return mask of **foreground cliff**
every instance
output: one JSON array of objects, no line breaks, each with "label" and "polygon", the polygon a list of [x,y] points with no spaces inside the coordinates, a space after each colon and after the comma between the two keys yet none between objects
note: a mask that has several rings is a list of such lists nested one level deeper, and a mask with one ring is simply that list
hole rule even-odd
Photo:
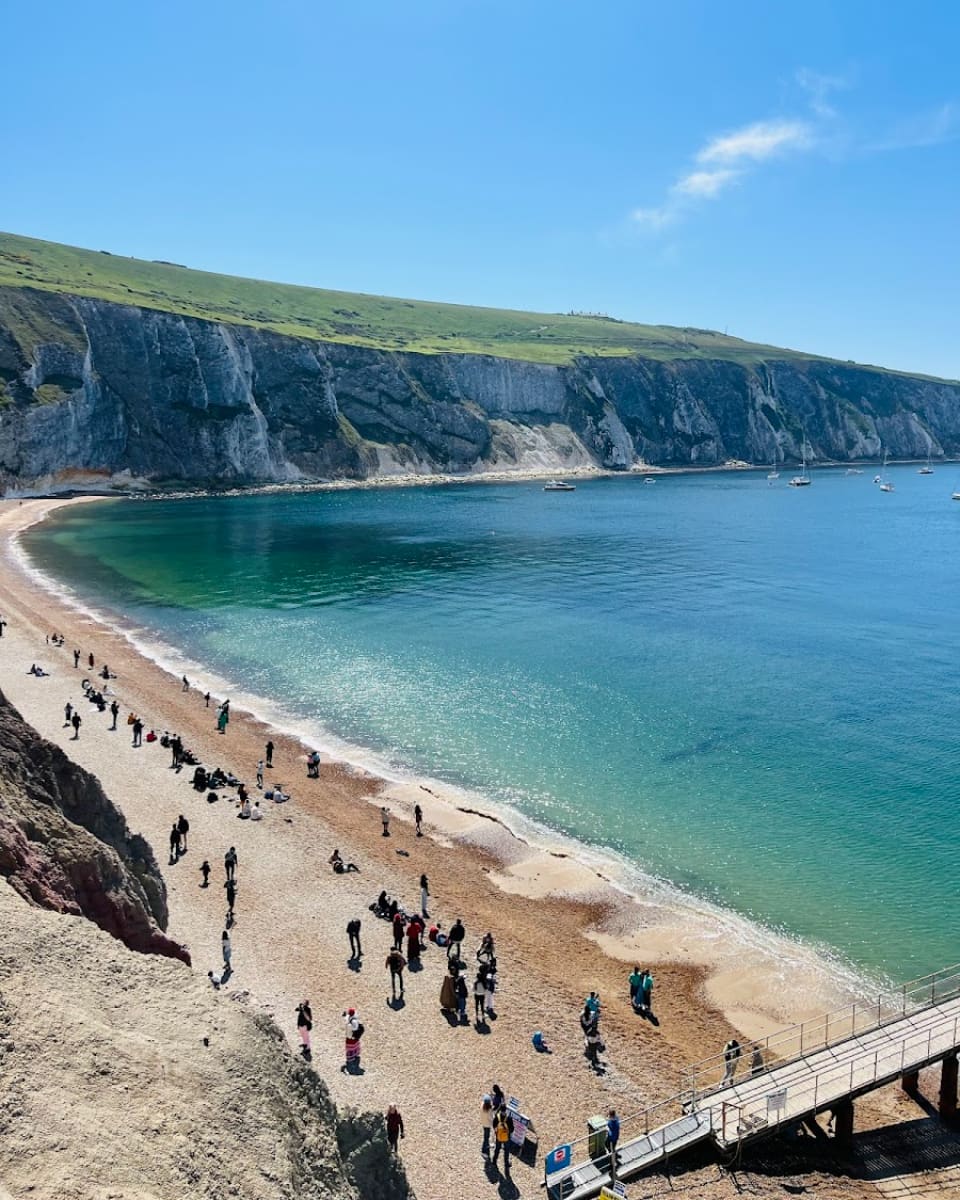
[{"label": "foreground cliff", "polygon": [[121,813],[104,793],[98,781],[67,758],[61,749],[38,736],[0,692],[0,877],[5,877],[16,892],[36,906],[87,918],[134,950],[174,957],[189,963],[188,951],[165,935],[167,923],[166,890],[150,845],[141,837],[130,832]]},{"label": "foreground cliff", "polygon": [[798,459],[804,434],[816,460],[841,461],[877,457],[883,447],[893,458],[960,455],[960,385],[800,356],[714,360],[697,356],[584,355],[567,364],[538,363],[480,354],[416,353],[290,336],[259,328],[26,287],[0,287],[0,483],[8,488],[97,483],[113,477],[120,482],[245,484],[416,473],[470,473],[486,470],[705,465],[734,460],[762,463]]}]

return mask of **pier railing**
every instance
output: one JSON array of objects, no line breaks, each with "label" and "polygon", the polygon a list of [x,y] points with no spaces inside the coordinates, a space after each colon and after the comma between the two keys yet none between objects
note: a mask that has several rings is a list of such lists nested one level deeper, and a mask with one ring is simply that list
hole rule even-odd
[{"label": "pier railing", "polygon": [[681,1081],[681,1098],[686,1103],[695,1103],[731,1081],[774,1065],[781,1066],[860,1034],[866,1033],[913,1012],[960,995],[960,963],[878,994],[875,998],[857,1001],[846,1007],[808,1021],[788,1026],[764,1038],[743,1041],[738,1057],[731,1063],[723,1051],[690,1065]]}]

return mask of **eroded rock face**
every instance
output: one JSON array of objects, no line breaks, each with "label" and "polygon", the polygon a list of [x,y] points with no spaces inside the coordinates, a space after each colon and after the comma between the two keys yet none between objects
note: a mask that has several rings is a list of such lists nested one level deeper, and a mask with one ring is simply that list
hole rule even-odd
[{"label": "eroded rock face", "polygon": [[84,916],[132,949],[190,961],[187,950],[164,934],[168,918],[165,887],[151,848],[143,838],[130,832],[122,815],[104,793],[97,779],[69,760],[63,751],[37,734],[0,693],[0,873],[21,896],[36,905],[62,913]]},{"label": "eroded rock face", "polygon": [[877,456],[881,446],[895,458],[960,454],[960,385],[821,360],[763,361],[748,365],[699,359],[661,361],[636,357],[587,357],[565,367],[477,355],[422,355],[286,337],[263,330],[31,289],[0,288],[0,482],[8,486],[72,482],[83,488],[111,478],[128,483],[250,484],[397,474],[582,466],[628,469],[639,462],[661,465],[713,465],[732,460],[762,463],[799,457],[804,434],[815,459],[841,461]]}]

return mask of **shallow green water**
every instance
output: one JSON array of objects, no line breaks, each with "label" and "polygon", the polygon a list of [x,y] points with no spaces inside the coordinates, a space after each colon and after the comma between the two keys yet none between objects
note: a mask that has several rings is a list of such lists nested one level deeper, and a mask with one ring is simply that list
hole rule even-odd
[{"label": "shallow green water", "polygon": [[669,477],[650,487],[633,478],[580,482],[574,494],[545,493],[539,484],[457,486],[76,506],[22,539],[35,564],[145,632],[215,669],[235,686],[280,702],[286,711],[411,771],[466,785],[593,845],[610,847],[644,869],[773,926],[838,949],[855,963],[902,978],[960,959],[952,919],[960,864],[957,683],[960,670],[960,504],[949,500],[956,482],[943,467],[931,478],[902,467],[892,472],[897,492],[884,496],[863,476],[819,471],[811,488],[768,487],[762,474]]}]

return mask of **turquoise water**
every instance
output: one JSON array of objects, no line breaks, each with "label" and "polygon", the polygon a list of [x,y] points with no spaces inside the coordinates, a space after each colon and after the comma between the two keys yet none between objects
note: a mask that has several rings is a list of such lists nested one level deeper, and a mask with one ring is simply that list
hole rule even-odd
[{"label": "turquoise water", "polygon": [[863,477],[821,470],[808,490],[769,485],[758,473],[665,477],[651,487],[632,477],[579,482],[575,494],[545,493],[537,483],[346,491],[74,506],[27,534],[22,542],[36,565],[242,687],[418,773],[468,786],[593,845],[612,848],[650,872],[774,927],[837,949],[857,964],[905,978],[960,959],[952,918],[960,869],[957,684],[960,670],[960,504],[949,499],[956,481],[943,469],[927,478],[906,467],[890,471],[897,492],[886,496]]}]

